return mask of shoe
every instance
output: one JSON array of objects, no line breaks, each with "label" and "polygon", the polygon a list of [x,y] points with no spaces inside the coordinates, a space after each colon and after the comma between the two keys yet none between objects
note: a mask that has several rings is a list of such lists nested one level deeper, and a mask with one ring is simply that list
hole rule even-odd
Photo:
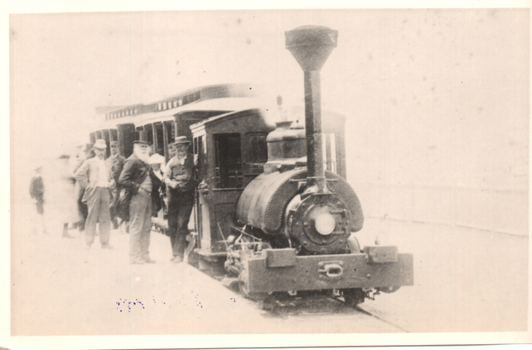
[{"label": "shoe", "polygon": [[151,259],[152,258],[147,258],[143,259],[145,263],[151,263],[149,264],[156,263],[156,261]]},{"label": "shoe", "polygon": [[105,244],[100,247],[103,249],[113,249],[113,247],[108,244]]},{"label": "shoe", "polygon": [[65,233],[67,234],[63,234],[62,237],[65,238],[74,238],[74,236],[69,235],[71,234]]},{"label": "shoe", "polygon": [[133,264],[145,264],[145,261],[143,260],[137,259],[135,259],[130,262]]},{"label": "shoe", "polygon": [[183,262],[183,258],[178,256],[179,257],[175,257],[172,261],[174,263],[179,263]]}]

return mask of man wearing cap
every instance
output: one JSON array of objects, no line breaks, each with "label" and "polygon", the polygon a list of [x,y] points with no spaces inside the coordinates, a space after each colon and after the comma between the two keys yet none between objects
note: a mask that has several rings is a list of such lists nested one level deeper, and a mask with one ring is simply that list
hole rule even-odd
[{"label": "man wearing cap", "polygon": [[86,160],[76,172],[75,178],[85,190],[82,201],[88,205],[88,214],[85,226],[86,248],[89,249],[93,243],[97,224],[99,225],[99,231],[100,241],[102,249],[109,249],[113,248],[109,245],[110,231],[110,214],[109,209],[111,193],[109,188],[112,184],[112,180],[110,174],[110,170],[105,163],[104,154],[107,146],[104,139],[97,139],[93,149],[96,156],[90,159]]},{"label": "man wearing cap", "polygon": [[189,233],[188,229],[188,225],[194,201],[195,177],[195,166],[193,157],[188,152],[190,142],[184,135],[176,138],[174,145],[177,154],[168,162],[165,176],[165,180],[168,190],[168,219],[169,233],[173,254],[172,262],[177,263],[183,262],[187,234]]},{"label": "man wearing cap", "polygon": [[141,133],[141,140],[134,141],[134,145],[133,154],[126,161],[118,182],[125,190],[124,196],[130,198],[129,203],[129,208],[130,260],[132,264],[154,263],[155,261],[150,258],[149,253],[149,249],[151,226],[151,215],[152,199],[151,194],[153,190],[153,173],[149,165],[148,144],[144,139],[145,135]]},{"label": "man wearing cap", "polygon": [[112,197],[110,208],[110,213],[111,221],[113,225],[113,229],[118,229],[118,224],[115,209],[119,198],[121,187],[118,183],[119,178],[122,171],[126,158],[120,155],[118,147],[119,147],[118,141],[111,141],[110,146],[111,156],[106,160],[107,166],[111,172],[111,177],[114,183],[110,186]]}]

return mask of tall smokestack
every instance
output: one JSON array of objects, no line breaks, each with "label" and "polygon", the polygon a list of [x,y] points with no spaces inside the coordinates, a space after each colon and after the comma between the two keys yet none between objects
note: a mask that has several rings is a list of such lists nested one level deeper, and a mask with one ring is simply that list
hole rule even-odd
[{"label": "tall smokestack", "polygon": [[304,72],[305,106],[306,139],[307,151],[307,182],[309,186],[316,184],[320,193],[328,192],[325,177],[322,147],[321,106],[320,75],[320,70],[332,51],[337,45],[338,32],[323,26],[302,26],[285,33],[286,41],[286,48],[290,51],[302,68]]}]

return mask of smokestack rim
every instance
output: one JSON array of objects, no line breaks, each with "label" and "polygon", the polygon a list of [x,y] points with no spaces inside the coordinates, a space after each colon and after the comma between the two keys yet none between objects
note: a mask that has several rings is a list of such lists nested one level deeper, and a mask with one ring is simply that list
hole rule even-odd
[{"label": "smokestack rim", "polygon": [[285,46],[291,53],[304,71],[320,70],[323,65],[332,51],[337,45],[338,31],[324,26],[308,25],[304,25],[296,28],[290,31],[285,32]]}]

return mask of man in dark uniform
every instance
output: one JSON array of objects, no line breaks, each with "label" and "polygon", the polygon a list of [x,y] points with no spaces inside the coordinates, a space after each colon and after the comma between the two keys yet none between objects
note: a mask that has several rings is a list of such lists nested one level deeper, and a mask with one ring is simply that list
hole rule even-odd
[{"label": "man in dark uniform", "polygon": [[121,187],[118,183],[119,178],[126,160],[119,152],[118,146],[118,141],[110,141],[110,147],[111,155],[106,161],[108,168],[111,169],[111,177],[113,182],[110,188],[113,197],[110,205],[110,209],[111,221],[113,225],[113,229],[118,229],[118,223],[115,210],[119,198]]},{"label": "man in dark uniform", "polygon": [[149,253],[149,248],[151,228],[151,213],[152,199],[151,194],[153,190],[153,173],[149,165],[148,144],[143,138],[141,133],[141,140],[134,141],[134,147],[133,154],[126,161],[118,182],[125,190],[124,196],[130,198],[129,203],[129,213],[130,255],[130,260],[132,264],[154,263],[155,261],[150,258]]},{"label": "man in dark uniform", "polygon": [[176,138],[174,145],[177,154],[168,162],[165,176],[165,180],[168,190],[168,218],[169,234],[174,258],[170,260],[175,263],[179,263],[183,261],[187,234],[189,234],[188,225],[194,201],[195,177],[195,166],[193,156],[187,152],[191,143],[184,135]]}]

